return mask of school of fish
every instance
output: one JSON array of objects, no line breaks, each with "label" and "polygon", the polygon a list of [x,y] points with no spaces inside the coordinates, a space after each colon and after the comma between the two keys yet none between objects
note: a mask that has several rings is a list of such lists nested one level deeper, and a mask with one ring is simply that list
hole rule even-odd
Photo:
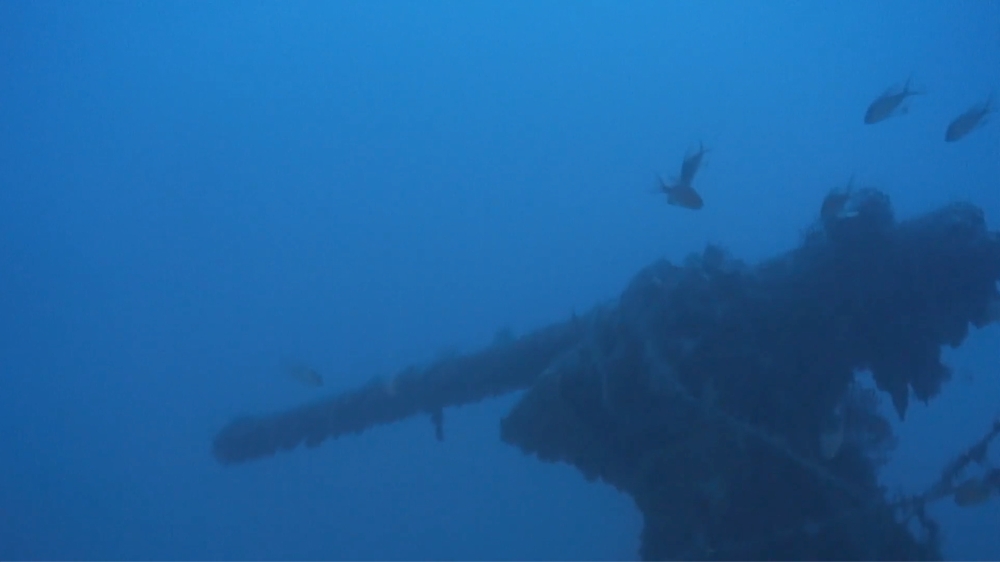
[{"label": "school of fish", "polygon": [[[700,143],[698,149],[687,154],[682,161],[680,176],[668,182],[661,177],[657,177],[659,185],[655,192],[666,194],[668,204],[691,210],[701,210],[704,206],[704,200],[694,188],[693,181],[701,165],[704,156],[709,150]],[[892,117],[904,115],[909,112],[908,100],[913,97],[926,94],[923,90],[914,89],[911,85],[911,80],[907,79],[903,85],[890,87],[869,105],[864,115],[863,122],[869,125],[880,123]],[[944,140],[949,143],[957,141],[987,124],[989,116],[994,113],[995,94],[991,93],[985,100],[976,103],[952,120],[945,129]],[[823,202],[821,209],[821,218],[827,220],[841,215],[850,197],[853,184],[853,176],[846,188],[831,191]]]}]

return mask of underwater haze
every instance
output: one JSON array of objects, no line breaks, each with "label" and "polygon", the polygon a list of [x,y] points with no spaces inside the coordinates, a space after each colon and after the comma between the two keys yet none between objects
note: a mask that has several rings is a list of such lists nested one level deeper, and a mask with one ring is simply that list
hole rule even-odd
[{"label": "underwater haze", "polygon": [[[991,230],[1000,229],[1000,122],[987,122],[956,142],[944,142],[949,121],[1000,91],[1000,2],[987,0],[798,2],[789,0],[633,1],[13,1],[0,4],[0,559],[635,559],[643,520],[630,498],[564,464],[547,464],[500,442],[499,423],[516,395],[447,411],[444,442],[427,418],[417,418],[246,464],[222,467],[209,451],[214,434],[236,415],[287,409],[445,354],[480,349],[505,327],[519,335],[617,297],[637,270],[662,257],[675,262],[713,242],[752,262],[796,247],[829,191],[853,181],[888,193],[899,218],[910,217],[956,200],[982,206]],[[900,445],[881,477],[889,488],[913,492],[933,482],[946,462],[981,435],[1000,411],[1000,326],[994,323],[945,356],[957,375],[929,406],[915,405],[899,427]],[[945,501],[931,510],[942,524],[947,557],[987,559],[1000,557],[1000,497],[962,510]],[[695,182],[703,209],[671,205],[657,187],[700,142],[710,149]],[[922,92],[882,123],[865,124],[865,108],[889,88],[907,82]]]}]

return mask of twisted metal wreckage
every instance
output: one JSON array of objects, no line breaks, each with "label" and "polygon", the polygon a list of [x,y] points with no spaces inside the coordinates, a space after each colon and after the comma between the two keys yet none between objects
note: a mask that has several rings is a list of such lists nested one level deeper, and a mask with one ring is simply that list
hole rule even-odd
[{"label": "twisted metal wreckage", "polygon": [[[999,319],[1000,232],[989,232],[980,208],[957,203],[911,220],[896,222],[888,198],[872,188],[854,191],[843,213],[817,221],[798,249],[751,267],[710,246],[680,266],[659,260],[638,273],[616,303],[467,355],[447,358],[321,401],[279,413],[237,418],[217,434],[212,452],[223,465],[244,462],[298,446],[316,447],[325,440],[416,415],[430,415],[441,439],[444,408],[526,389],[519,402],[501,422],[501,439],[547,461],[572,463],[589,479],[600,479],[631,495],[644,517],[640,554],[643,559],[937,559],[942,556],[937,525],[924,513],[927,503],[948,497],[961,504],[984,500],[1000,490],[1000,470],[988,464],[987,449],[1000,432],[1000,420],[980,440],[952,462],[923,494],[893,498],[877,482],[877,468],[886,460],[894,441],[891,424],[878,412],[879,390],[888,394],[902,419],[911,395],[925,402],[937,395],[951,374],[940,358],[942,345],[960,346],[971,325],[980,328]],[[878,390],[861,383],[861,372],[870,372]]]}]

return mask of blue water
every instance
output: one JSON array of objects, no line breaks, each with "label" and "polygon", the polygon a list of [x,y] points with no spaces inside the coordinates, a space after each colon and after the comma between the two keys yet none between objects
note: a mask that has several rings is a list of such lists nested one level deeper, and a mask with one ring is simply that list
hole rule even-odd
[{"label": "blue water", "polygon": [[[279,1],[8,2],[0,9],[0,559],[628,559],[637,556],[641,519],[629,498],[562,465],[545,464],[500,442],[498,422],[516,396],[446,412],[446,440],[439,444],[427,419],[417,419],[241,466],[221,468],[210,455],[211,436],[236,414],[287,408],[446,352],[480,348],[504,325],[521,334],[618,295],[637,269],[660,257],[676,260],[712,241],[751,261],[794,247],[827,191],[850,179],[885,190],[902,218],[960,199],[982,205],[992,229],[1000,229],[1000,123],[996,120],[953,145],[942,141],[947,122],[1000,87],[1000,1],[623,1],[609,0],[461,2]],[[959,375],[929,407],[914,407],[900,430],[900,448],[883,476],[888,486],[914,492],[932,481],[947,460],[981,435],[1000,411],[1000,326],[993,325],[947,356]],[[942,521],[949,558],[1000,557],[1000,498],[990,503],[960,511],[946,501],[932,511]],[[696,181],[706,207],[696,212],[674,207],[652,193],[657,172],[669,176],[699,140],[712,148]],[[861,122],[867,105],[888,87],[909,78],[927,94],[911,99],[909,113],[872,126]],[[298,357],[326,376],[318,393],[281,373],[281,357]]]}]

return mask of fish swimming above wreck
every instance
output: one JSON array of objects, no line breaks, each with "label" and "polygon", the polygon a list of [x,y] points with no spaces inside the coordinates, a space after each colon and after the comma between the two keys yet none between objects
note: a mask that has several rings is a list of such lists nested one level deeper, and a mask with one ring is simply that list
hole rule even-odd
[{"label": "fish swimming above wreck", "polygon": [[910,80],[908,79],[901,89],[896,87],[892,87],[887,90],[870,104],[865,114],[864,119],[864,124],[874,124],[894,116],[906,114],[909,108],[903,104],[906,99],[915,95],[921,95],[925,92],[910,89]]},{"label": "fish swimming above wreck", "polygon": [[954,119],[948,126],[945,133],[945,142],[954,142],[964,137],[973,131],[980,128],[986,124],[989,115],[994,112],[993,106],[994,96],[992,93],[985,101],[976,104]]},{"label": "fish swimming above wreck", "polygon": [[698,210],[704,207],[704,203],[702,197],[698,194],[690,184],[685,183],[669,184],[662,179],[662,177],[658,177],[659,185],[659,191],[667,195],[667,200],[668,204],[694,210]]},{"label": "fish swimming above wreck", "polygon": [[681,174],[676,184],[691,186],[695,176],[700,168],[704,156],[709,150],[701,143],[699,143],[699,150],[686,156],[682,164]]},{"label": "fish swimming above wreck", "polygon": [[668,204],[694,210],[703,209],[704,203],[702,198],[693,187],[693,181],[700,168],[704,156],[709,150],[700,142],[698,150],[685,155],[678,180],[664,181],[662,177],[658,177],[659,186],[656,192],[661,192],[667,195]]}]

